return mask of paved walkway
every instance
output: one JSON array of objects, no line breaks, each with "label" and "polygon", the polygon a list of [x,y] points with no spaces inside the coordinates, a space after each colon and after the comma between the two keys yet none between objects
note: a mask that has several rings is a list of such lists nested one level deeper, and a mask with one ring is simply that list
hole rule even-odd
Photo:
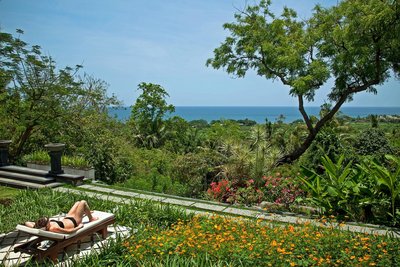
[{"label": "paved walkway", "polygon": [[290,215],[269,213],[259,209],[248,209],[220,203],[195,199],[185,198],[160,194],[153,194],[142,192],[137,192],[117,190],[115,189],[91,184],[79,186],[80,189],[84,189],[86,191],[60,187],[53,189],[62,192],[67,192],[81,194],[86,194],[87,196],[94,197],[119,203],[129,203],[131,198],[138,199],[144,199],[169,204],[177,205],[186,208],[188,212],[192,212],[205,214],[216,213],[232,216],[242,216],[270,221],[289,223],[295,224],[308,223],[324,227],[333,227],[341,230],[348,231],[372,234],[387,235],[400,238],[400,233],[393,231],[377,227],[362,226],[350,224],[344,224],[332,223],[324,224],[316,220],[304,217]]}]

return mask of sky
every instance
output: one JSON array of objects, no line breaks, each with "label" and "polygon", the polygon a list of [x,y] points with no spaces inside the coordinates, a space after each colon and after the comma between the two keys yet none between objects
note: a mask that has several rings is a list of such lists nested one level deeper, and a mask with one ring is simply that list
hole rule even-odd
[{"label": "sky", "polygon": [[[167,102],[176,106],[297,106],[297,100],[288,94],[289,88],[277,81],[267,80],[251,72],[244,78],[236,78],[223,71],[214,69],[205,65],[207,59],[213,57],[213,50],[218,47],[228,34],[222,27],[224,23],[233,22],[235,11],[243,9],[246,3],[252,4],[257,1],[245,0],[149,0],[143,1],[131,0],[0,0],[0,31],[14,33],[16,29],[21,29],[26,33],[20,38],[32,45],[40,45],[43,52],[53,57],[60,68],[81,64],[85,67],[81,71],[106,81],[109,85],[108,94],[114,94],[127,106],[133,105],[140,92],[136,88],[142,82],[161,84],[169,94]],[[365,93],[356,94],[353,101],[344,106],[400,106],[400,81],[392,78],[386,84],[379,86],[377,95]],[[336,4],[338,0],[273,0],[272,9],[277,15],[285,5],[296,10],[300,18],[306,18],[311,14],[313,6],[317,3],[327,7]],[[326,96],[332,86],[330,81],[316,95],[315,102],[305,104],[311,106],[318,106],[328,101]]]}]

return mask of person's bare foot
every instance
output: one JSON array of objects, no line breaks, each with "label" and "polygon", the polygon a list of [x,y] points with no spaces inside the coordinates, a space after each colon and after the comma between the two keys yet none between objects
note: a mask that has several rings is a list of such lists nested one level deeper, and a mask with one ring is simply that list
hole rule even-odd
[{"label": "person's bare foot", "polygon": [[90,222],[98,220],[100,218],[96,217],[92,216],[92,218],[88,221]]}]

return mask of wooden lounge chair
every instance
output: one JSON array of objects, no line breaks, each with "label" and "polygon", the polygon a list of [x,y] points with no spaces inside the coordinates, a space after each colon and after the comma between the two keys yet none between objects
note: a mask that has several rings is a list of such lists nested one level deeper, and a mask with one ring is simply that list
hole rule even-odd
[{"label": "wooden lounge chair", "polygon": [[[82,239],[95,233],[101,234],[104,240],[107,236],[107,226],[115,222],[115,217],[113,214],[99,211],[94,211],[92,215],[100,219],[89,223],[87,216],[83,218],[84,227],[73,233],[67,234],[56,233],[40,229],[32,228],[22,225],[17,225],[16,229],[37,237],[30,241],[14,248],[14,252],[23,252],[34,256],[36,260],[41,261],[47,257],[56,263],[58,254],[70,245],[78,242]],[[48,247],[43,245],[42,242],[48,240],[52,243]],[[54,217],[61,220],[63,218]]]}]

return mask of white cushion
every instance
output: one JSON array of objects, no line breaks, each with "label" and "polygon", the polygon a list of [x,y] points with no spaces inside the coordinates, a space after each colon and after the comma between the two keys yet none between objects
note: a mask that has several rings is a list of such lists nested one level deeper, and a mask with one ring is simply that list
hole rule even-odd
[{"label": "white cushion", "polygon": [[[54,239],[61,240],[70,238],[76,235],[78,235],[82,232],[86,231],[97,225],[101,223],[105,220],[113,217],[114,215],[111,213],[104,212],[100,211],[95,211],[91,214],[95,217],[98,217],[99,219],[95,221],[89,222],[89,220],[87,216],[84,217],[83,220],[84,227],[70,234],[65,234],[52,232],[41,229],[34,228],[28,227],[24,225],[17,225],[16,228],[17,230],[28,233],[32,235],[50,238],[50,239]],[[53,219],[62,220],[63,218],[64,217],[55,216],[50,219]]]}]

